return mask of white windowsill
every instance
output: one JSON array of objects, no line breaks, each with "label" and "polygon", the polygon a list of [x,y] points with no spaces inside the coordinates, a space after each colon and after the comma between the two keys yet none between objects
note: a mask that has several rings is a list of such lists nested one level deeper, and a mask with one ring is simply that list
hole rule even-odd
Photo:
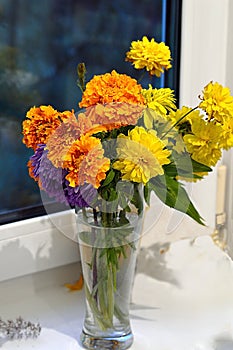
[{"label": "white windowsill", "polygon": [[14,223],[4,225],[0,227],[0,281],[17,277],[45,270],[72,263],[80,260],[78,244],[74,241],[76,225],[74,212],[70,210],[64,212],[21,221]]}]

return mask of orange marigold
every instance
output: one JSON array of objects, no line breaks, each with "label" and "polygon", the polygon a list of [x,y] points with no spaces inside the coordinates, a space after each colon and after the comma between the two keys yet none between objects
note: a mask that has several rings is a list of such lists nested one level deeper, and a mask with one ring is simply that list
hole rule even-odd
[{"label": "orange marigold", "polygon": [[66,112],[61,113],[56,110],[51,106],[45,106],[43,105],[39,107],[33,107],[28,111],[26,115],[27,119],[23,123],[23,134],[24,136],[22,141],[27,147],[32,148],[36,150],[38,144],[42,143],[46,143],[49,137],[54,131],[57,127],[61,125],[62,120],[67,118],[70,112],[66,111]]},{"label": "orange marigold", "polygon": [[86,85],[86,89],[83,94],[81,102],[79,104],[80,107],[83,108],[95,105],[98,103],[103,104],[114,102],[122,102],[145,105],[145,100],[141,93],[142,89],[141,85],[137,83],[137,81],[129,76],[125,74],[119,74],[114,69],[111,73],[107,73],[102,75],[97,75],[92,78]]},{"label": "orange marigold", "polygon": [[100,182],[105,179],[106,173],[109,169],[110,165],[110,160],[104,156],[104,151],[101,144],[100,140],[87,134],[85,135],[81,135],[80,139],[76,140],[72,145],[67,153],[64,158],[63,168],[65,168],[68,170],[68,174],[65,178],[68,180],[71,187],[75,187],[87,183],[92,184],[96,188],[100,187]]},{"label": "orange marigold", "polygon": [[80,138],[80,135],[86,134],[91,135],[98,132],[107,131],[107,127],[97,124],[95,120],[90,119],[89,115],[86,115],[86,113],[80,113],[76,119],[75,113],[65,120],[61,124],[53,133],[49,138],[47,142],[46,149],[48,149],[48,159],[52,162],[55,167],[62,167],[64,158],[74,141]]},{"label": "orange marigold", "polygon": [[92,113],[93,106],[85,111],[85,113],[80,113],[78,116],[78,122],[77,120],[80,130],[80,134],[85,134],[92,135],[99,132],[108,131],[107,126],[102,123],[96,118],[95,113]]},{"label": "orange marigold", "polygon": [[52,162],[55,167],[61,167],[63,163],[63,157],[64,157],[74,141],[80,137],[80,127],[74,114],[71,114],[69,118],[65,119],[61,124],[53,133],[48,139],[46,146],[46,149],[48,149],[48,159]]},{"label": "orange marigold", "polygon": [[131,125],[135,125],[141,116],[145,106],[119,102],[113,102],[105,105],[99,104],[87,108],[86,113],[89,121],[94,125],[102,125],[106,130],[110,131],[110,130],[118,128],[122,126]]}]

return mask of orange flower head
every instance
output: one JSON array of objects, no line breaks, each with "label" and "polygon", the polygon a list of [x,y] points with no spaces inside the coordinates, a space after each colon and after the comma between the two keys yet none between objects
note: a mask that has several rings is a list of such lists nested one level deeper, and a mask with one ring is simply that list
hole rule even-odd
[{"label": "orange flower head", "polygon": [[99,103],[102,104],[106,104],[114,102],[121,102],[145,105],[145,100],[141,93],[142,89],[141,85],[137,83],[137,81],[129,76],[125,74],[119,74],[114,69],[111,73],[107,73],[102,75],[97,75],[92,78],[86,85],[86,89],[83,94],[81,102],[79,104],[80,107],[83,108],[95,105]]},{"label": "orange flower head", "polygon": [[88,183],[93,185],[93,187],[98,188],[100,185],[101,181],[105,179],[106,173],[109,169],[110,165],[110,160],[104,156],[104,151],[101,144],[100,140],[87,134],[85,135],[81,135],[80,139],[76,140],[72,145],[67,153],[64,158],[63,168],[65,168],[68,170],[68,174],[65,178],[68,180],[71,187],[75,187],[79,185],[83,185],[84,183]]},{"label": "orange flower head", "polygon": [[90,118],[89,114],[83,112],[78,114],[77,119],[74,113],[73,113],[66,119],[61,124],[53,133],[49,138],[47,142],[46,148],[49,150],[48,157],[55,167],[62,167],[64,158],[74,141],[79,139],[81,135],[85,134],[90,136],[98,132],[107,131],[106,125],[100,125],[97,121],[92,118]]},{"label": "orange flower head", "polygon": [[67,119],[64,119],[63,123],[54,131],[48,139],[46,147],[48,150],[48,159],[52,162],[55,167],[62,167],[63,162],[63,158],[66,154],[73,142],[80,137],[80,127],[75,116],[73,111],[68,114],[62,114],[67,115]]},{"label": "orange flower head", "polygon": [[99,104],[90,107],[86,109],[86,114],[88,118],[93,125],[102,125],[103,129],[107,131],[114,129],[120,128],[122,126],[132,125],[136,125],[137,121],[141,116],[145,106],[139,105],[131,104],[123,102],[113,102],[106,105]]},{"label": "orange flower head", "polygon": [[24,136],[22,141],[27,147],[32,148],[36,150],[38,144],[42,143],[46,143],[49,137],[54,131],[57,127],[61,125],[62,120],[67,118],[67,113],[61,113],[57,111],[51,106],[45,106],[43,105],[39,107],[33,107],[28,111],[26,116],[27,118],[23,123],[23,134]]},{"label": "orange flower head", "polygon": [[80,113],[78,116],[78,122],[77,120],[80,130],[80,134],[87,134],[91,136],[92,135],[98,132],[108,131],[107,130],[107,126],[102,123],[99,122],[95,117],[95,113],[92,112],[93,107],[91,107],[84,112],[86,113]]}]

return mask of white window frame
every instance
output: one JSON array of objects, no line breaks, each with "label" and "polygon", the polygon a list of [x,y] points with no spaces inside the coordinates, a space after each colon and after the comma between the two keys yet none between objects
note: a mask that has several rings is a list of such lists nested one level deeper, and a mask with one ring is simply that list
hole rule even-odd
[{"label": "white window frame", "polygon": [[[180,104],[192,106],[197,105],[197,97],[204,86],[211,80],[218,81],[224,85],[227,81],[227,73],[230,69],[231,55],[228,44],[230,36],[231,22],[233,11],[232,1],[228,0],[183,0],[181,62],[180,95]],[[0,263],[4,268],[0,274],[0,280],[11,278],[74,262],[79,260],[78,248],[74,238],[75,232],[75,220],[73,211],[69,211],[55,214],[4,225],[0,226]],[[192,193],[195,203],[209,225],[215,226],[216,171],[212,173],[206,180],[197,185]],[[24,247],[31,254],[20,255]]]},{"label": "white window frame", "polygon": [[[230,85],[227,78],[229,69],[232,70],[230,56],[233,56],[230,52],[230,47],[229,43],[231,39],[232,27],[231,20],[233,13],[232,1],[228,0],[183,0],[182,29],[181,69],[180,84],[180,104],[195,107],[198,103],[198,98],[204,86],[211,80],[216,81],[223,85]],[[206,221],[206,224],[214,228],[215,224],[216,200],[217,174],[217,167],[216,169],[202,181],[194,185],[192,189],[192,197],[199,211]]]}]

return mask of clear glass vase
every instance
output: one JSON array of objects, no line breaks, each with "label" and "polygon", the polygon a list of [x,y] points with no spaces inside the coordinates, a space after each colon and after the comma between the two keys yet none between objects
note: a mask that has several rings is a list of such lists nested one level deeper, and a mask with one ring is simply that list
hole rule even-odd
[{"label": "clear glass vase", "polygon": [[[130,214],[125,216],[108,213],[95,213],[86,210],[77,214],[78,238],[80,249],[85,291],[86,307],[86,313],[81,338],[83,346],[88,349],[127,349],[133,344],[133,336],[130,324],[129,309],[132,286],[134,277],[137,253],[142,226],[142,215]],[[103,215],[107,215],[107,221],[103,219]]]}]

